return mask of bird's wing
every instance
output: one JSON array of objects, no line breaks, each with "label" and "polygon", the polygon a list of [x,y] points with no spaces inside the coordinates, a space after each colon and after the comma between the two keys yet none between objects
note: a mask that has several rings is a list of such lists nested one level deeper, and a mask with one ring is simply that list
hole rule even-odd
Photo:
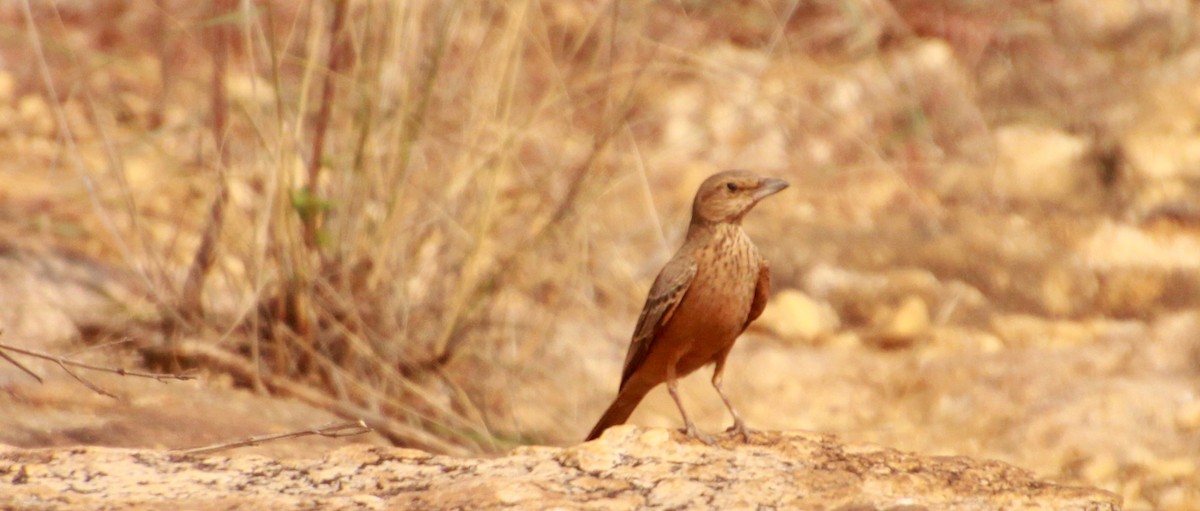
[{"label": "bird's wing", "polygon": [[771,285],[770,270],[769,264],[765,259],[761,259],[754,295],[749,314],[745,323],[743,329],[760,316],[765,308],[767,303]]},{"label": "bird's wing", "polygon": [[666,323],[670,320],[694,278],[697,267],[695,259],[689,256],[675,257],[665,266],[656,279],[650,291],[637,323],[626,358],[620,387],[622,388],[632,375],[643,363],[656,337]]}]

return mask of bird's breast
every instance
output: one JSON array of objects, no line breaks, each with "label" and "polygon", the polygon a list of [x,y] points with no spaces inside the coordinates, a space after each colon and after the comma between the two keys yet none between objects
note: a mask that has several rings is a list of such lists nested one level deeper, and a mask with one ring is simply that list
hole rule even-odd
[{"label": "bird's breast", "polygon": [[688,322],[687,332],[679,332],[700,343],[725,345],[733,342],[743,329],[752,304],[760,266],[760,257],[755,246],[738,226],[718,230],[709,242],[696,252],[697,272],[675,315],[694,319]]}]

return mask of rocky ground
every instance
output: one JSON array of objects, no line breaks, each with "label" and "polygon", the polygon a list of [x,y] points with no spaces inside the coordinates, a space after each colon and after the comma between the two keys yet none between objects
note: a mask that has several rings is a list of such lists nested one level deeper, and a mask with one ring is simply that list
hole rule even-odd
[{"label": "rocky ground", "polygon": [[123,510],[171,508],[194,510],[261,508],[282,509],[662,509],[1047,510],[1109,511],[1120,508],[1120,497],[1104,491],[1050,484],[1019,468],[997,462],[958,457],[923,456],[870,445],[844,444],[831,435],[768,432],[754,434],[748,443],[724,437],[720,446],[710,447],[665,430],[644,430],[623,426],[611,430],[597,441],[566,448],[522,447],[500,458],[482,459],[435,456],[420,451],[381,447],[356,446],[337,449],[322,457],[288,461],[246,455],[192,457],[159,451],[84,447],[68,449],[0,449],[0,477],[11,490],[0,494],[0,506],[23,509],[72,510],[98,509]]}]

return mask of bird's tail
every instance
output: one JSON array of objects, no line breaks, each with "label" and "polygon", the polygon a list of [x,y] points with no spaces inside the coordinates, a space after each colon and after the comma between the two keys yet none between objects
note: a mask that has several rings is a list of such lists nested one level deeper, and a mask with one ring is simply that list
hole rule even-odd
[{"label": "bird's tail", "polygon": [[653,386],[647,387],[643,385],[626,385],[619,393],[612,403],[600,418],[587,437],[585,441],[590,441],[599,437],[607,428],[625,423],[628,418]]}]

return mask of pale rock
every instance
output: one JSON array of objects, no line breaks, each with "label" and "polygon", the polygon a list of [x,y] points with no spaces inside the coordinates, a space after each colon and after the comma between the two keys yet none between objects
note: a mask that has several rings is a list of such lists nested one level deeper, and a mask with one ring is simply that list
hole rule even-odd
[{"label": "pale rock", "polygon": [[[187,509],[448,509],[602,509],[611,510],[706,508],[717,509],[838,509],[853,501],[857,509],[893,509],[903,505],[914,509],[965,510],[990,509],[1083,509],[1106,511],[1120,509],[1120,497],[1099,489],[1065,486],[1036,478],[1031,472],[1003,463],[969,458],[919,455],[871,445],[844,444],[834,436],[793,432],[755,432],[748,443],[729,435],[718,435],[716,446],[706,445],[675,431],[666,432],[670,440],[654,447],[638,440],[652,434],[626,426],[598,441],[559,448],[521,449],[500,457],[462,458],[436,455],[417,458],[401,449],[355,445],[338,449],[322,458],[277,460],[259,456],[186,456],[165,451],[88,447],[29,449],[0,446],[0,474],[6,474],[4,491],[0,491],[0,508],[75,510],[102,509],[125,510],[162,508],[163,502],[185,500]],[[555,460],[578,459],[581,450],[616,462],[602,467],[556,464]],[[1180,473],[1187,466],[1177,463],[1163,473]]]},{"label": "pale rock", "polygon": [[1053,3],[1057,22],[1062,29],[1093,43],[1102,43],[1128,40],[1136,32],[1172,32],[1166,37],[1178,37],[1183,35],[1188,28],[1191,6],[1187,0],[1060,0]]},{"label": "pale rock", "polygon": [[928,333],[931,323],[929,309],[924,299],[916,295],[908,295],[893,309],[881,309],[875,320],[878,336],[877,343],[883,348],[896,348],[909,346]]},{"label": "pale rock", "polygon": [[558,460],[564,467],[573,467],[586,472],[598,472],[608,470],[617,465],[620,460],[611,449],[606,449],[604,444],[614,441],[615,434],[612,430],[617,428],[610,428],[598,441],[586,444],[580,448],[560,453]]},{"label": "pale rock", "polygon": [[928,307],[921,297],[914,295],[907,296],[897,309],[888,324],[886,331],[890,335],[910,337],[920,335],[927,331],[930,325],[930,319]]},{"label": "pale rock", "polygon": [[986,353],[995,353],[1001,351],[1004,347],[1004,343],[998,336],[990,335],[983,335],[979,344],[979,348]]},{"label": "pale rock", "polygon": [[647,431],[638,438],[639,442],[647,446],[657,446],[670,441],[670,436],[668,431],[661,429],[654,429]]},{"label": "pale rock", "polygon": [[858,349],[863,346],[862,338],[856,333],[848,331],[844,331],[831,335],[825,343],[827,347],[849,351]]},{"label": "pale rock", "polygon": [[350,500],[353,504],[361,509],[374,510],[382,510],[387,509],[385,500],[380,497],[368,495],[358,495],[350,498]]},{"label": "pale rock", "polygon": [[268,105],[275,99],[275,89],[270,80],[244,73],[231,73],[226,76],[225,85],[230,101],[258,105]]},{"label": "pale rock", "polygon": [[702,483],[681,479],[669,479],[658,483],[648,496],[648,504],[655,507],[665,509],[682,509],[694,503],[705,500],[713,490]]},{"label": "pale rock", "polygon": [[[1124,161],[1123,169],[1137,186],[1139,195],[1149,192],[1152,196],[1160,192],[1154,188],[1165,182],[1193,179],[1200,175],[1200,89],[1195,78],[1197,71],[1181,63],[1183,69],[1174,70],[1175,78],[1147,90],[1136,103],[1137,113],[1126,128],[1116,138],[1117,148]],[[1180,62],[1197,62],[1198,54]],[[1181,183],[1169,183],[1167,188],[1185,186]],[[1142,201],[1153,200],[1148,197]]]},{"label": "pale rock", "polygon": [[516,484],[497,489],[495,495],[495,499],[501,504],[508,506],[520,503],[525,501],[536,500],[540,497],[541,492],[537,487],[526,484]]},{"label": "pale rock", "polygon": [[45,138],[53,136],[55,128],[54,116],[45,100],[38,94],[26,94],[19,99],[16,107],[19,124],[17,130],[32,135]]},{"label": "pale rock", "polygon": [[1200,431],[1200,400],[1196,401],[1192,401],[1182,405],[1175,413],[1175,422],[1177,429],[1183,432],[1191,432]]},{"label": "pale rock", "polygon": [[1093,343],[1102,336],[1109,334],[1120,325],[1120,322],[1105,320],[1084,321],[1052,320],[1026,314],[1014,313],[1016,314],[999,314],[993,317],[991,323],[992,329],[1008,347],[1024,347],[1071,348]]},{"label": "pale rock", "polygon": [[16,80],[12,73],[0,71],[0,103],[4,103],[6,104],[12,102],[15,96],[16,86]]},{"label": "pale rock", "polygon": [[[80,325],[98,325],[134,314],[144,302],[138,300],[119,269],[89,258],[55,250],[17,247],[0,242],[0,328],[6,338],[36,340],[49,347],[78,338]],[[8,367],[0,367],[0,373],[7,371]]]},{"label": "pale rock", "polygon": [[1153,224],[1156,219],[1165,219],[1169,221],[1174,217],[1181,219],[1186,223],[1189,219],[1200,219],[1200,187],[1194,186],[1191,179],[1171,179],[1143,181],[1136,186],[1123,219],[1142,225]]},{"label": "pale rock", "polygon": [[1123,152],[1129,163],[1128,167],[1134,175],[1146,181],[1152,181],[1176,178],[1193,178],[1200,177],[1200,135],[1193,129],[1168,129],[1141,129],[1135,131],[1125,138],[1122,146]]},{"label": "pale rock", "polygon": [[1165,236],[1147,232],[1133,225],[1106,220],[1098,225],[1091,235],[1083,241],[1080,251],[1084,264],[1095,270],[1142,268],[1169,270],[1193,270],[1200,269],[1200,237],[1183,232]]},{"label": "pale rock", "polygon": [[945,352],[953,354],[974,351],[985,353],[993,353],[1003,350],[1004,342],[993,334],[975,329],[952,326],[941,326],[941,327],[930,330],[930,345],[944,348]]},{"label": "pale rock", "polygon": [[1113,455],[1106,453],[1101,453],[1091,458],[1084,467],[1083,472],[1083,476],[1090,481],[1110,481],[1115,479],[1121,467],[1118,461]]},{"label": "pale rock", "polygon": [[1183,480],[1196,474],[1197,470],[1196,460],[1186,457],[1173,457],[1175,458],[1157,459],[1147,464],[1151,471],[1163,479],[1170,480]]},{"label": "pale rock", "polygon": [[1005,198],[1021,200],[1054,200],[1066,197],[1078,191],[1087,175],[1082,166],[1088,147],[1087,140],[1049,127],[1023,124],[1000,127],[995,134],[1000,158],[993,178],[994,192]]},{"label": "pale rock", "polygon": [[1192,499],[1196,492],[1193,489],[1183,485],[1167,488],[1159,492],[1156,498],[1156,503],[1160,509],[1171,511],[1190,511],[1194,509],[1194,504]]},{"label": "pale rock", "polygon": [[1054,315],[1067,316],[1085,308],[1091,304],[1098,290],[1098,283],[1093,273],[1071,267],[1053,266],[1046,269],[1042,277],[1041,294],[1041,301],[1046,310]]},{"label": "pale rock", "polygon": [[805,343],[810,343],[837,330],[840,324],[837,313],[829,304],[815,299],[801,291],[793,289],[787,289],[775,294],[768,302],[762,314],[755,324],[765,328],[784,340]]}]

